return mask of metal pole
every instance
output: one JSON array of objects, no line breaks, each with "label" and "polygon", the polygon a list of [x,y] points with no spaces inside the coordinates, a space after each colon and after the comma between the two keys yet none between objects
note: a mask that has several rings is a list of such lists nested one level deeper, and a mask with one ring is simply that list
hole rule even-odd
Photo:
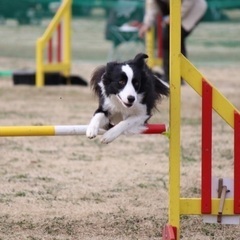
[{"label": "metal pole", "polygon": [[[81,135],[85,135],[88,125],[58,125],[54,126],[1,126],[0,129],[0,137],[12,137],[43,136],[52,136]],[[163,124],[150,124],[145,126],[148,128],[142,133],[144,134],[160,134],[166,131],[166,126]],[[106,131],[104,130],[100,130],[99,133],[100,135],[104,133]]]}]

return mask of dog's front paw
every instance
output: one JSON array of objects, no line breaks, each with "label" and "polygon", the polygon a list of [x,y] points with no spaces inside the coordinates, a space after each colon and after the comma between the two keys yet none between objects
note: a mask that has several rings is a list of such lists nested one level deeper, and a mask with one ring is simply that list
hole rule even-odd
[{"label": "dog's front paw", "polygon": [[113,129],[111,129],[104,133],[101,139],[101,142],[107,144],[111,142],[117,138],[120,134],[121,133],[119,133],[112,128]]},{"label": "dog's front paw", "polygon": [[91,139],[96,137],[98,133],[98,129],[99,131],[98,127],[89,125],[86,131],[86,136]]}]

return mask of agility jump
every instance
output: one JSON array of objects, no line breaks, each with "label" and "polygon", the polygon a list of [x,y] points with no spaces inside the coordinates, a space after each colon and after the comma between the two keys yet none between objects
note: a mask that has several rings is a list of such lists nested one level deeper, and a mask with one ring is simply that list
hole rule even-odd
[{"label": "agility jump", "polygon": [[[221,219],[227,216],[236,216],[240,217],[240,150],[239,146],[240,142],[240,112],[195,68],[181,53],[180,47],[181,21],[181,0],[170,1],[170,69],[170,127],[169,176],[169,218],[168,223],[164,228],[162,235],[163,240],[180,240],[180,215],[201,215],[205,214],[217,216],[217,222],[221,222]],[[181,118],[180,114],[181,110],[181,76],[202,98],[202,177],[201,198],[180,198],[180,173],[181,153],[180,149],[181,143],[180,138]],[[233,198],[227,198],[227,187],[223,179],[219,179],[218,192],[218,197],[214,198],[211,194],[212,186],[212,108],[228,125],[234,129],[234,174],[232,194]]]}]

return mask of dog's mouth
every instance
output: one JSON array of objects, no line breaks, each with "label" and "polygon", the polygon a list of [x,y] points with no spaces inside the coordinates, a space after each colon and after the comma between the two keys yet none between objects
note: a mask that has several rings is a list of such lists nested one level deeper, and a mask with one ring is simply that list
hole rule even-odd
[{"label": "dog's mouth", "polygon": [[124,106],[128,108],[132,107],[133,105],[133,103],[127,103],[123,101],[119,95],[117,95],[118,98],[123,105]]},{"label": "dog's mouth", "polygon": [[129,108],[134,104],[131,104],[123,102],[123,104]]}]

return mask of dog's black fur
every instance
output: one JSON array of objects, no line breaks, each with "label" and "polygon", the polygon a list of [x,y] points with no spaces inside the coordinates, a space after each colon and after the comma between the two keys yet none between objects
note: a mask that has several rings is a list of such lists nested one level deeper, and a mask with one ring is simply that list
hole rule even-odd
[{"label": "dog's black fur", "polygon": [[[99,99],[99,106],[94,115],[103,113],[101,120],[101,122],[105,116],[104,122],[104,127],[102,123],[97,122],[98,126],[107,128],[107,124],[113,124],[115,125],[131,116],[148,116],[142,124],[151,116],[153,110],[156,106],[157,102],[164,96],[168,96],[169,92],[169,86],[160,79],[154,72],[150,70],[144,60],[149,57],[145,54],[141,53],[136,55],[134,59],[124,62],[109,62],[106,66],[102,66],[96,69],[93,74],[90,83],[91,86],[96,95]],[[91,138],[95,137],[97,133],[90,133],[93,124],[90,123],[87,133],[87,137]],[[117,122],[112,122],[115,114],[122,115],[122,119]],[[126,129],[124,127],[123,133]],[[104,142],[111,142],[109,141],[103,141]]]}]

